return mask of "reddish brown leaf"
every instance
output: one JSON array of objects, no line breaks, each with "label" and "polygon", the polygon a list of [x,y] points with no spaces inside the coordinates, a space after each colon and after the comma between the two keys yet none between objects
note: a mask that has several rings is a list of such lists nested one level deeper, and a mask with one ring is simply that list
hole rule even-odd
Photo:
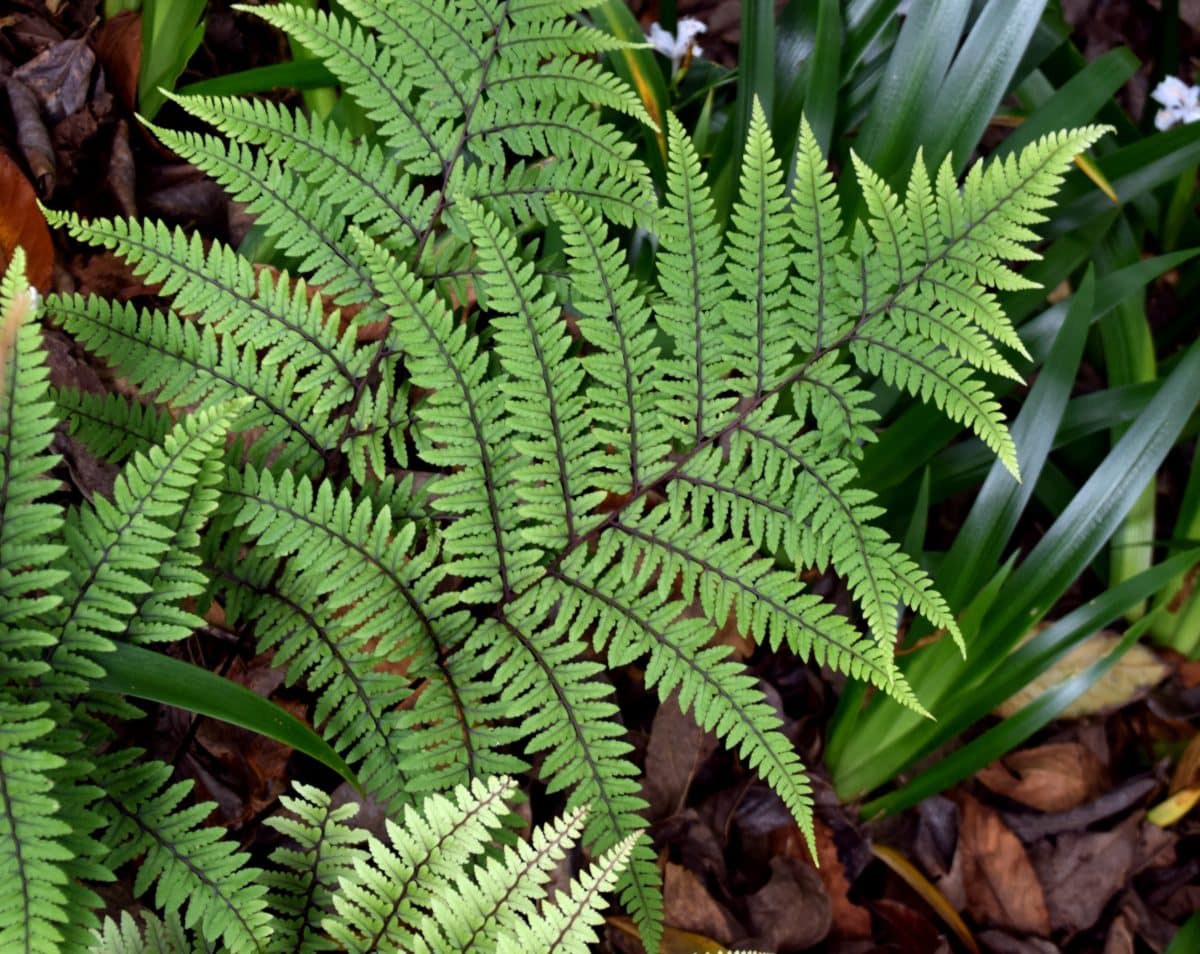
[{"label": "reddish brown leaf", "polygon": [[851,901],[849,897],[850,886],[835,844],[832,831],[819,820],[815,821],[816,842],[819,862],[818,873],[831,901],[833,922],[832,933],[839,938],[866,938],[871,936],[871,916],[866,909]]},{"label": "reddish brown leaf", "polygon": [[117,122],[113,136],[107,173],[107,182],[123,216],[132,218],[137,216],[135,192],[136,169],[129,141],[129,128],[126,120],[122,119]]},{"label": "reddish brown leaf", "polygon": [[13,159],[0,150],[0,271],[7,265],[16,246],[24,248],[27,258],[26,271],[29,283],[44,293],[51,289],[54,259],[54,251],[49,230],[39,208],[33,188]]},{"label": "reddish brown leaf", "polygon": [[[195,741],[221,768],[220,773],[209,771],[205,783],[220,805],[224,822],[232,824],[240,824],[255,816],[274,801],[287,785],[286,767],[292,752],[291,748],[265,736],[212,719],[201,721]],[[246,665],[237,660],[227,674],[230,679],[268,698],[282,683],[284,673],[271,667],[269,657],[259,656]],[[296,703],[274,700],[302,721],[305,717],[304,707]]]},{"label": "reddish brown leaf", "polygon": [[958,795],[961,817],[958,851],[962,855],[964,887],[968,912],[979,922],[1024,933],[1047,935],[1050,929],[1050,919],[1042,886],[1021,842],[1005,824],[997,813],[966,794]]},{"label": "reddish brown leaf", "polygon": [[1044,812],[1067,811],[1102,793],[1106,779],[1105,768],[1096,755],[1080,743],[1056,743],[1015,752],[985,768],[977,776],[978,780],[997,793]]},{"label": "reddish brown leaf", "polygon": [[129,112],[136,108],[141,52],[141,29],[140,14],[130,11],[124,11],[103,24],[95,34],[93,43],[96,54],[104,69],[111,88],[116,92],[121,103]]},{"label": "reddish brown leaf", "polygon": [[890,899],[880,899],[871,903],[871,909],[879,926],[880,941],[903,954],[936,954],[950,951],[949,943],[932,921],[921,912],[898,901]]}]

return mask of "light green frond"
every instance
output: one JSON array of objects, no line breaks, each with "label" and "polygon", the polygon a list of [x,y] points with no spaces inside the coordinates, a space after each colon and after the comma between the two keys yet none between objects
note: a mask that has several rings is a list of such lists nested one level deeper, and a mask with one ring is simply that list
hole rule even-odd
[{"label": "light green frond", "polygon": [[[590,849],[603,850],[645,828],[644,811],[636,769],[627,756],[633,751],[625,736],[610,684],[602,678],[602,666],[584,660],[585,651],[580,632],[587,620],[572,614],[569,600],[552,616],[557,579],[552,577],[514,603],[499,624],[492,624],[485,633],[493,643],[487,659],[497,666],[497,679],[510,710],[528,713],[521,722],[527,752],[541,756],[541,770],[551,791],[569,790],[568,807],[591,806],[583,841]],[[661,881],[650,846],[644,838],[638,841],[620,887],[622,901],[647,939],[659,936],[662,914]]]},{"label": "light green frond", "polygon": [[862,367],[891,385],[933,404],[950,418],[970,426],[980,438],[1000,459],[1012,474],[1019,479],[1016,451],[999,404],[966,366],[941,347],[924,338],[908,335],[901,329],[879,326],[871,333],[858,333],[851,344],[851,352]]},{"label": "light green frond", "polygon": [[591,380],[587,393],[590,413],[598,444],[613,447],[612,462],[605,460],[603,469],[612,471],[611,479],[596,475],[597,483],[612,493],[633,492],[650,484],[662,474],[670,443],[659,418],[657,403],[660,375],[654,330],[645,296],[632,280],[616,240],[609,240],[602,220],[586,205],[573,198],[560,197],[551,204],[561,225],[571,267],[570,306],[578,315],[578,329],[595,350],[581,360]]},{"label": "light green frond", "polygon": [[844,260],[843,222],[837,195],[837,187],[814,134],[806,119],[802,119],[792,186],[792,231],[796,251],[793,257],[794,275],[792,279],[795,317],[795,333],[801,349],[818,354],[840,338],[847,328],[851,310],[840,292],[839,276]]},{"label": "light green frond", "polygon": [[190,938],[177,913],[170,914],[165,919],[148,910],[140,912],[140,923],[127,911],[122,911],[119,922],[110,917],[106,918],[100,930],[95,934],[93,943],[88,949],[88,954],[205,954],[212,948],[198,938]]},{"label": "light green frond", "polygon": [[0,873],[6,888],[0,896],[0,950],[50,954],[61,950],[64,924],[72,918],[62,863],[71,856],[62,839],[72,831],[68,820],[59,816],[59,805],[53,796],[51,773],[65,762],[62,758],[44,750],[42,740],[54,727],[54,721],[46,716],[48,703],[17,704],[5,695],[0,696]]},{"label": "light green frond", "polygon": [[595,928],[603,922],[604,895],[612,889],[633,848],[633,838],[628,838],[602,855],[582,877],[575,880],[569,889],[556,896],[554,902],[517,929],[501,937],[496,954],[508,954],[536,950],[585,952],[598,938]]},{"label": "light green frond", "polygon": [[379,950],[415,950],[427,908],[440,884],[456,877],[472,860],[488,848],[507,811],[507,803],[515,792],[515,783],[505,778],[458,787],[451,796],[429,795],[419,812],[411,805],[405,809],[402,824],[387,821],[388,845],[373,837],[368,841],[369,860],[356,862],[353,875],[342,877],[333,899],[335,915],[324,919],[323,928],[350,954]]},{"label": "light green frond", "polygon": [[[71,513],[64,529],[68,547],[58,565],[66,574],[64,585],[70,595],[48,615],[55,641],[47,657],[53,671],[44,681],[55,693],[76,693],[103,671],[94,658],[112,649],[109,634],[124,633],[142,601],[153,608],[155,588],[145,577],[162,566],[174,535],[194,526],[192,517],[180,518],[187,505],[199,506],[202,516],[212,505],[213,463],[238,407],[230,402],[186,416],[165,438],[163,444],[131,458],[114,485],[112,502],[97,494],[91,505]],[[209,488],[195,499],[197,482]],[[148,620],[146,633],[161,635]]]},{"label": "light green frond", "polygon": [[49,451],[56,419],[48,391],[48,372],[39,329],[32,321],[37,309],[37,294],[25,281],[25,258],[18,248],[0,281],[0,676],[17,681],[38,674],[46,668],[37,657],[54,640],[38,618],[61,603],[60,586],[66,575],[55,563],[65,551],[59,536],[63,520],[61,507],[44,499],[56,490],[57,482],[46,475],[57,460]]},{"label": "light green frond", "polygon": [[[338,445],[341,433],[340,421],[310,413],[323,396],[319,390],[297,391],[298,372],[289,364],[263,369],[253,349],[239,349],[229,340],[217,336],[212,326],[203,327],[172,314],[138,309],[129,304],[110,303],[101,299],[74,296],[49,298],[47,308],[87,349],[111,362],[137,386],[160,403],[174,406],[207,405],[244,397],[254,398],[254,403],[237,417],[238,430],[262,428],[255,446],[275,455],[274,460],[306,470],[318,456]],[[282,455],[278,454],[280,444],[287,445]]]},{"label": "light green frond", "polygon": [[267,900],[275,917],[275,931],[270,940],[269,950],[285,954],[306,954],[337,949],[325,936],[321,926],[322,919],[332,913],[332,899],[340,878],[353,876],[355,865],[366,860],[366,832],[347,824],[359,808],[352,802],[333,808],[330,796],[314,787],[295,782],[293,786],[294,794],[281,796],[280,800],[287,812],[267,819],[266,823],[291,841],[275,849],[271,855],[273,868],[263,872],[259,880],[271,890]]},{"label": "light green frond", "polygon": [[734,293],[726,305],[726,347],[732,356],[734,369],[740,374],[739,385],[747,394],[760,397],[777,384],[791,361],[795,336],[788,283],[789,263],[792,251],[789,215],[782,162],[777,158],[764,112],[756,98],[743,157],[739,197],[733,208],[731,226],[726,236],[729,281]]},{"label": "light green frond", "polygon": [[[813,839],[810,790],[794,748],[782,733],[779,719],[755,682],[741,666],[727,659],[727,647],[707,645],[715,629],[708,620],[684,615],[685,603],[665,600],[660,589],[645,592],[649,572],[643,572],[636,548],[621,548],[619,532],[602,534],[591,560],[576,552],[558,574],[577,594],[559,610],[576,613],[575,626],[595,625],[595,643],[604,649],[613,664],[630,655],[648,655],[645,682],[663,700],[678,690],[680,709],[691,714],[699,726],[716,734],[771,786],[792,813],[810,843]],[[610,563],[616,553],[624,554],[618,563]]]},{"label": "light green frond", "polygon": [[135,761],[136,752],[117,752],[101,758],[94,772],[97,783],[103,785],[104,797],[96,806],[106,818],[105,842],[109,852],[106,862],[112,870],[137,858],[138,871],[134,886],[135,895],[142,896],[154,885],[154,904],[160,910],[181,914],[183,925],[212,940],[220,939],[233,954],[262,951],[272,931],[271,919],[266,907],[266,887],[258,883],[258,871],[247,865],[248,855],[238,851],[235,842],[222,838],[220,829],[202,824],[211,812],[212,804],[183,805],[191,783],[170,783],[171,767],[162,763]]},{"label": "light green frond", "polygon": [[461,117],[460,107],[452,100],[423,97],[418,105],[412,78],[407,75],[402,61],[378,45],[373,35],[361,30],[352,20],[340,18],[320,10],[284,4],[244,8],[287,34],[321,59],[349,95],[365,110],[396,165],[411,175],[440,175],[452,157],[456,131],[454,117]]},{"label": "light green frond", "polygon": [[713,201],[694,146],[677,119],[668,116],[670,162],[668,166],[666,208],[661,212],[659,249],[657,259],[659,283],[663,296],[655,305],[656,322],[674,344],[674,353],[662,359],[662,409],[669,417],[671,437],[695,443],[716,432],[729,415],[733,398],[725,396],[730,360],[724,338],[723,308],[731,292],[724,271],[724,259]]},{"label": "light green frond", "polygon": [[389,340],[406,355],[408,371],[414,384],[431,392],[415,409],[416,439],[419,454],[430,463],[454,471],[437,481],[436,507],[459,518],[444,532],[443,546],[452,559],[448,570],[479,581],[462,593],[462,599],[489,600],[533,577],[537,551],[525,546],[518,533],[516,508],[505,506],[520,460],[507,441],[511,427],[505,415],[498,379],[487,376],[487,359],[477,340],[456,323],[445,303],[422,284],[390,254],[374,246],[365,254],[393,320]]},{"label": "light green frond", "polygon": [[308,180],[280,164],[265,151],[256,151],[235,141],[227,142],[208,134],[178,132],[146,124],[167,147],[208,174],[244,206],[283,255],[287,256],[296,272],[304,275],[313,286],[318,286],[329,299],[338,303],[364,303],[369,313],[373,290],[363,265],[356,259],[353,244],[346,236],[348,222],[340,209],[309,187]]},{"label": "light green frond", "polygon": [[523,459],[514,473],[520,511],[526,522],[521,534],[531,543],[551,551],[576,542],[601,518],[589,515],[603,497],[591,461],[600,449],[590,428],[582,389],[583,366],[571,352],[571,341],[553,294],[544,289],[531,264],[521,262],[515,240],[493,215],[465,199],[458,205],[472,232],[495,332],[495,347],[507,376],[500,384],[510,425],[523,437],[516,446]]},{"label": "light green frond", "polygon": [[186,112],[204,121],[237,142],[267,150],[271,157],[302,178],[314,197],[338,208],[345,221],[352,221],[373,236],[392,236],[407,245],[416,245],[431,219],[434,201],[398,170],[378,146],[364,144],[333,122],[265,100],[231,97],[171,96]]}]

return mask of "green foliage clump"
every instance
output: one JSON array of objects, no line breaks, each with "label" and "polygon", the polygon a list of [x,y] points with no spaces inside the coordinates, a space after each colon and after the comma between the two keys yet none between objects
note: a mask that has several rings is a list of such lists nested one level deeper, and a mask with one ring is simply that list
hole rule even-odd
[{"label": "green foliage clump", "polygon": [[[584,934],[599,891],[612,882],[654,950],[663,912],[638,777],[606,670],[640,661],[648,690],[678,702],[768,782],[812,839],[811,795],[800,761],[759,683],[711,637],[731,618],[758,642],[849,673],[923,712],[892,660],[903,606],[957,639],[955,617],[918,566],[873,523],[879,510],[854,482],[862,445],[874,437],[869,385],[875,379],[929,401],[972,428],[1015,472],[1013,444],[980,372],[1012,373],[1000,348],[1020,345],[991,290],[1025,285],[1006,263],[1029,258],[1034,226],[1074,156],[1101,133],[1096,127],[1048,136],[1007,161],[973,169],[961,189],[947,163],[932,178],[919,161],[903,198],[859,164],[867,221],[845,222],[832,175],[805,126],[790,187],[760,111],[749,129],[731,224],[721,227],[697,153],[679,121],[668,116],[669,175],[663,199],[603,109],[648,119],[636,96],[592,60],[618,42],[570,18],[584,3],[526,0],[476,5],[344,1],[353,19],[285,5],[254,10],[323,60],[375,125],[367,140],[276,105],[210,97],[178,101],[225,137],[157,130],[164,143],[212,175],[257,216],[284,268],[257,268],[233,250],[154,223],[52,216],[77,239],[116,252],[158,295],[149,306],[58,295],[46,313],[138,390],[140,401],[48,392],[35,326],[25,323],[5,360],[0,616],[4,719],[0,735],[0,868],[19,888],[0,907],[0,941],[32,951],[75,945],[98,926],[90,884],[138,863],[136,890],[167,916],[144,930],[255,951],[273,944],[407,949],[424,930],[430,949],[531,950]],[[302,788],[289,834],[301,848],[264,873],[210,828],[165,767],[115,745],[103,716],[132,714],[128,704],[93,687],[115,642],[173,642],[189,636],[212,600],[315,697],[312,723],[403,826],[362,848],[316,792]],[[494,824],[482,815],[453,851],[437,840],[508,790],[477,780],[529,769],[566,797],[566,818],[531,844],[462,872]],[[112,495],[68,510],[53,502],[49,446],[57,407],[78,439],[123,466]],[[598,866],[531,921],[547,859],[578,835]],[[804,568],[832,569],[848,582],[862,626],[800,582]],[[625,258],[624,230],[638,225],[657,236],[654,284],[639,280]],[[434,802],[424,823],[408,807],[432,792],[470,784],[472,796]],[[139,936],[129,921],[102,929],[112,951]],[[25,295],[11,270],[2,297],[6,311]]]}]

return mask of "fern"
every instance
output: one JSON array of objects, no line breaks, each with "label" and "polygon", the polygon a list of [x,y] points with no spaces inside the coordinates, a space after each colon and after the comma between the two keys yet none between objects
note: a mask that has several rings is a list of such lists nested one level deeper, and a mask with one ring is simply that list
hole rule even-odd
[{"label": "fern", "polygon": [[[640,664],[648,690],[678,703],[769,783],[812,839],[811,792],[802,766],[761,686],[712,636],[731,619],[756,642],[849,673],[923,713],[892,659],[900,614],[910,609],[956,640],[955,616],[919,567],[875,524],[881,512],[857,479],[863,444],[876,436],[870,389],[881,382],[933,404],[980,436],[1016,474],[1015,449],[985,375],[1015,375],[1009,355],[1022,347],[994,292],[1027,286],[1018,270],[1063,173],[1103,130],[1051,134],[1005,162],[974,166],[960,187],[947,161],[932,177],[919,158],[901,195],[855,159],[866,218],[848,222],[812,131],[803,124],[794,170],[783,169],[761,108],[753,110],[728,227],[718,220],[704,167],[680,121],[668,115],[666,189],[660,198],[633,147],[606,117],[615,111],[649,124],[638,97],[594,61],[622,45],[575,18],[587,3],[529,0],[487,4],[345,0],[338,15],[287,5],[251,9],[322,59],[371,122],[367,137],[275,104],[216,97],[176,98],[213,133],[154,131],[248,206],[277,251],[271,268],[162,224],[48,215],[77,239],[121,256],[157,294],[135,305],[56,295],[46,313],[133,386],[137,400],[50,391],[23,284],[9,270],[0,303],[20,329],[4,352],[0,550],[0,705],[12,716],[0,738],[0,862],[23,891],[0,907],[0,937],[40,952],[93,935],[100,951],[155,944],[238,950],[584,950],[610,887],[656,950],[664,911],[636,768],[607,670]],[[321,791],[298,787],[278,828],[292,840],[262,872],[214,828],[168,769],[116,744],[104,720],[129,711],[91,689],[115,640],[174,643],[189,636],[212,603],[312,694],[311,720],[390,815],[387,842],[361,834]],[[77,437],[123,468],[112,495],[67,511],[52,501],[50,438],[58,414]],[[524,846],[493,846],[513,783],[481,780],[528,771],[533,763],[566,814]],[[89,888],[127,867],[160,914],[98,925]],[[547,901],[546,873],[578,838],[594,862],[573,888]],[[638,281],[626,258],[626,235],[635,224],[656,235],[651,285]],[[803,571],[836,572],[854,599],[849,614],[806,589]]]}]

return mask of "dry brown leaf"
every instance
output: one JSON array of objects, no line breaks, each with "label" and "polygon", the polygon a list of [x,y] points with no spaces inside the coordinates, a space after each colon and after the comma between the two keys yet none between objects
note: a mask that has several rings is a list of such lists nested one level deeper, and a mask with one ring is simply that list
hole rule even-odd
[{"label": "dry brown leaf", "polygon": [[1163,854],[1173,848],[1174,838],[1144,821],[1140,813],[1129,817],[1114,829],[1103,832],[1074,831],[1043,840],[1033,847],[1031,856],[1044,890],[1052,928],[1075,933],[1087,929],[1098,921],[1109,901],[1129,884],[1134,875],[1148,866],[1161,862]]},{"label": "dry brown leaf", "polygon": [[87,100],[95,57],[85,38],[75,38],[56,43],[16,69],[13,74],[37,95],[47,116],[52,123],[57,123],[82,109]]},{"label": "dry brown leaf", "polygon": [[48,131],[42,118],[40,105],[35,94],[16,78],[10,77],[4,83],[8,103],[13,120],[16,143],[32,174],[38,194],[44,199],[49,199],[55,190],[57,182],[57,166],[56,153]]},{"label": "dry brown leaf", "polygon": [[1103,765],[1094,753],[1079,742],[1050,744],[1011,753],[978,773],[976,778],[994,792],[1044,812],[1056,812],[1069,810],[1097,796],[1104,788],[1107,774]]},{"label": "dry brown leaf", "polygon": [[16,246],[24,248],[26,255],[26,274],[29,283],[44,293],[51,289],[54,260],[54,250],[48,226],[39,208],[34,190],[17,164],[8,154],[0,150],[0,272],[6,267]]},{"label": "dry brown leaf", "polygon": [[[1059,718],[1072,719],[1119,708],[1134,701],[1168,675],[1169,669],[1150,649],[1135,643],[1098,682],[1063,710]],[[1081,672],[1111,652],[1121,640],[1118,635],[1105,631],[1093,635],[1076,646],[1046,671],[995,709],[997,715],[1007,718],[1048,691]]]},{"label": "dry brown leaf", "polygon": [[701,934],[728,945],[734,937],[742,933],[741,927],[727,909],[711,896],[703,883],[694,873],[680,865],[667,863],[664,875],[664,901],[665,921],[675,928]]},{"label": "dry brown leaf", "polygon": [[996,812],[962,792],[957,798],[961,813],[960,834],[958,852],[962,854],[964,888],[968,910],[977,921],[1022,933],[1049,935],[1050,918],[1042,886],[1020,840],[1004,823]]},{"label": "dry brown leaf", "polygon": [[812,866],[792,858],[776,857],[770,861],[771,876],[767,884],[746,899],[746,907],[756,933],[754,940],[744,945],[773,950],[811,947],[824,939],[832,928],[832,906],[817,871]]},{"label": "dry brown leaf", "polygon": [[718,746],[718,741],[715,736],[702,730],[691,717],[681,712],[676,702],[676,696],[672,696],[660,706],[653,720],[645,758],[644,794],[650,806],[649,818],[654,819],[664,818],[681,810],[695,773]]}]

